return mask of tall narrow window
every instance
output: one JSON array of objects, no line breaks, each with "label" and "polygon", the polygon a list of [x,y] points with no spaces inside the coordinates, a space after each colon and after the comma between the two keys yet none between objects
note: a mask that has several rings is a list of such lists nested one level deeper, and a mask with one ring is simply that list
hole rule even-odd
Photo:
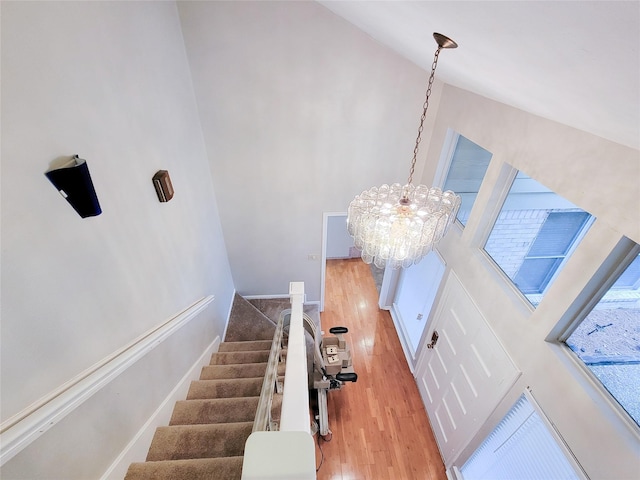
[{"label": "tall narrow window", "polygon": [[470,213],[487,170],[492,154],[478,145],[471,141],[461,135],[458,135],[454,152],[451,159],[451,162],[443,188],[445,190],[451,190],[460,195],[462,202],[457,215],[457,220],[465,226]]},{"label": "tall narrow window", "polygon": [[564,341],[571,350],[586,366],[616,400],[639,427],[640,424],[640,255],[637,255],[593,308]]},{"label": "tall narrow window", "polygon": [[498,217],[485,244],[484,249],[514,284],[526,297],[532,305],[536,306],[591,223],[593,217],[536,181],[521,172],[516,176]]}]

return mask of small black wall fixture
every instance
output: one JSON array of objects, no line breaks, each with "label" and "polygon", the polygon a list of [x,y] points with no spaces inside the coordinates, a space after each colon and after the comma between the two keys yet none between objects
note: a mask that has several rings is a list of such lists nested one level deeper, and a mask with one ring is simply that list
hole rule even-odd
[{"label": "small black wall fixture", "polygon": [[83,218],[100,215],[102,211],[94,188],[86,161],[74,155],[71,160],[60,167],[49,171],[45,173],[47,177],[67,201],[76,211]]}]

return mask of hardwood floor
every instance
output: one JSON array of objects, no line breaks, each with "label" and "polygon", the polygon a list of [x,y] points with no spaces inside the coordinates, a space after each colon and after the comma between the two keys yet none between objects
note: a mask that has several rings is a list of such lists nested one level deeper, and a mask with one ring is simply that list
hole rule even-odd
[{"label": "hardwood floor", "polygon": [[[325,310],[321,315],[322,329],[326,332],[333,326],[345,326],[350,330],[346,337],[352,351],[354,367],[359,376],[357,383],[349,383],[340,390],[328,393],[329,426],[333,433],[330,442],[320,441],[324,459],[316,477],[320,480],[446,480],[445,471],[415,380],[409,369],[389,312],[378,309],[378,294],[369,266],[359,259],[331,260],[327,262],[325,300]],[[322,454],[316,444],[316,465],[320,465]]]}]

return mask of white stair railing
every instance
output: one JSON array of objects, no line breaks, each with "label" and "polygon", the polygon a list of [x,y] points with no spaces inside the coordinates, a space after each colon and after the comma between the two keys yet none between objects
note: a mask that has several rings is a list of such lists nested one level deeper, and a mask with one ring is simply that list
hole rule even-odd
[{"label": "white stair railing", "polygon": [[303,480],[316,479],[315,468],[315,446],[310,431],[310,423],[306,347],[303,321],[304,282],[291,282],[289,292],[292,306],[291,312],[281,418],[279,431],[254,431],[246,441],[243,464],[242,480],[292,479]]},{"label": "white stair railing", "polygon": [[252,432],[278,430],[277,424],[272,421],[271,413],[273,396],[275,391],[282,393],[278,387],[278,366],[280,362],[281,356],[285,314],[283,312],[280,316],[273,338],[262,387],[253,427]]}]

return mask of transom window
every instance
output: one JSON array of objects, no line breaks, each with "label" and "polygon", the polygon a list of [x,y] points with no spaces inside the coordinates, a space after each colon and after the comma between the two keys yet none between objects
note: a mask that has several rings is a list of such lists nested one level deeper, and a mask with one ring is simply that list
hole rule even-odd
[{"label": "transom window", "polygon": [[483,248],[533,306],[537,305],[592,222],[592,216],[520,171],[515,178],[497,219]]}]

